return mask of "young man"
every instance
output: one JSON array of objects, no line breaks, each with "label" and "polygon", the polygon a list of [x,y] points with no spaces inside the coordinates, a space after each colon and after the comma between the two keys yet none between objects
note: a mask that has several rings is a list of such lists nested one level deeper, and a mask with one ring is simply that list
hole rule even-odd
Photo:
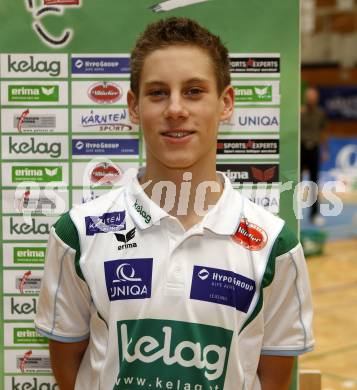
[{"label": "young man", "polygon": [[138,40],[131,57],[131,90],[128,95],[128,105],[132,122],[140,124],[145,139],[147,164],[129,184],[88,203],[76,207],[60,218],[51,231],[36,323],[39,332],[49,337],[52,366],[61,389],[125,389],[228,390],[245,389],[288,390],[294,356],[312,349],[310,293],[305,263],[301,247],[282,221],[240,196],[232,187],[228,179],[216,171],[216,141],[219,122],[229,119],[233,110],[234,95],[230,82],[228,53],[218,38],[194,22],[184,18],[171,18],[150,25]]}]

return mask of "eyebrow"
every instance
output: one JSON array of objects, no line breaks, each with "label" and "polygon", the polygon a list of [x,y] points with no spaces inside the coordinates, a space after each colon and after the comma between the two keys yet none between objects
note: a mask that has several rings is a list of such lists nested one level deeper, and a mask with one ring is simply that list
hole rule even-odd
[{"label": "eyebrow", "polygon": [[[195,77],[184,81],[184,84],[188,85],[189,84],[196,84],[194,83],[202,84],[209,83],[209,80],[204,78],[201,78]],[[168,84],[160,80],[151,80],[153,81],[148,81],[144,83],[145,88],[146,87],[155,86],[159,85],[160,87]]]}]

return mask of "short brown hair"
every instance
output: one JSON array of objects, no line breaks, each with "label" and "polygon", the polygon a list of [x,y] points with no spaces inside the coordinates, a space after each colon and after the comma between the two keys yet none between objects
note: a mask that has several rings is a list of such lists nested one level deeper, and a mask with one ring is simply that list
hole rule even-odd
[{"label": "short brown hair", "polygon": [[217,88],[219,95],[226,86],[230,84],[230,62],[227,48],[224,46],[219,37],[213,34],[193,20],[183,17],[170,17],[170,18],[162,20],[149,24],[145,30],[139,37],[131,54],[131,67],[130,86],[134,94],[138,96],[139,90],[140,78],[145,58],[152,52],[158,49],[174,45],[192,45],[204,49],[209,55],[212,60],[216,77]]}]

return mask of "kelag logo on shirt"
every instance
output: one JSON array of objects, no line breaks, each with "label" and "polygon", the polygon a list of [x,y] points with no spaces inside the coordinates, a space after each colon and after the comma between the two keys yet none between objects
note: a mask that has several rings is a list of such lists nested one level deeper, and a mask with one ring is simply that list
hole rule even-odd
[{"label": "kelag logo on shirt", "polygon": [[126,229],[125,216],[125,211],[115,212],[105,213],[100,216],[86,216],[85,219],[86,231],[86,235],[89,236],[94,235],[98,233],[102,233],[115,232]]},{"label": "kelag logo on shirt", "polygon": [[192,299],[204,301],[221,304],[233,307],[238,310],[246,313],[248,310],[256,289],[255,281],[239,274],[230,271],[207,267],[198,266],[194,266],[192,278],[192,281],[190,297]]},{"label": "kelag logo on shirt", "polygon": [[218,327],[200,324],[166,320],[145,319],[123,321],[117,322],[119,349],[119,372],[113,390],[126,389],[134,390],[141,389],[172,389],[223,390],[233,331]]},{"label": "kelag logo on shirt", "polygon": [[105,275],[109,301],[133,299],[142,299],[151,297],[152,271],[153,258],[143,258],[141,259],[130,259],[106,261],[104,264]]}]

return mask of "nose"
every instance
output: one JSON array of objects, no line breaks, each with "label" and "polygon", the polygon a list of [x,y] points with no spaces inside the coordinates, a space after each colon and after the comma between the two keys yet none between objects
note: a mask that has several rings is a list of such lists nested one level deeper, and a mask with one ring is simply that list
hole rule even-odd
[{"label": "nose", "polygon": [[186,106],[185,105],[184,99],[180,93],[171,93],[169,98],[167,101],[167,106],[165,110],[165,117],[168,119],[175,119],[186,118],[188,115],[188,111]]}]

